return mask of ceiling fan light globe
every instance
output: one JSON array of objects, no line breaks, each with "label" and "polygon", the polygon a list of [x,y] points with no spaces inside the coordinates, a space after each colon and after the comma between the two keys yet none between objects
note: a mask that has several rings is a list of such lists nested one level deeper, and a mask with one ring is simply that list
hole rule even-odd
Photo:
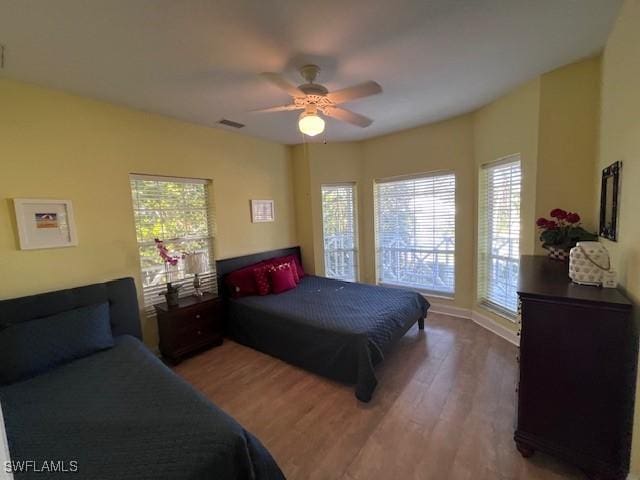
[{"label": "ceiling fan light globe", "polygon": [[325,128],[325,121],[319,116],[315,114],[309,114],[303,113],[300,117],[298,124],[300,132],[308,136],[312,137],[317,135],[323,132]]}]

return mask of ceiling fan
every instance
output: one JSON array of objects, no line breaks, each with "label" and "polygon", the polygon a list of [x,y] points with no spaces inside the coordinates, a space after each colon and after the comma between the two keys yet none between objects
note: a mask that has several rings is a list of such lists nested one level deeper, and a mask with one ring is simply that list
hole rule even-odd
[{"label": "ceiling fan", "polygon": [[381,86],[372,80],[350,87],[330,92],[322,85],[314,82],[320,70],[317,65],[309,64],[300,68],[300,73],[307,83],[296,86],[284,79],[280,74],[267,72],[261,74],[261,76],[293,97],[293,103],[287,105],[255,110],[253,112],[274,112],[298,110],[304,110],[299,117],[298,126],[301,132],[309,136],[316,136],[324,131],[325,123],[319,113],[363,128],[368,126],[374,121],[369,118],[338,106],[343,103],[383,92]]}]

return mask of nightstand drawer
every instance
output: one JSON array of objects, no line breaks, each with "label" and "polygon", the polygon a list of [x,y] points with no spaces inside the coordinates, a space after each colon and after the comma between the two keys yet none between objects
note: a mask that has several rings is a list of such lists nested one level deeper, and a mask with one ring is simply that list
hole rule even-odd
[{"label": "nightstand drawer", "polygon": [[171,320],[172,326],[176,332],[181,332],[185,330],[193,330],[195,327],[201,329],[214,324],[217,310],[212,303],[205,308],[186,308],[174,315]]},{"label": "nightstand drawer", "polygon": [[215,328],[216,326],[212,315],[206,315],[199,318],[195,318],[185,321],[180,321],[176,322],[175,329],[176,340],[181,343],[185,342],[189,343],[200,338],[204,338],[216,336],[221,336],[220,330]]}]

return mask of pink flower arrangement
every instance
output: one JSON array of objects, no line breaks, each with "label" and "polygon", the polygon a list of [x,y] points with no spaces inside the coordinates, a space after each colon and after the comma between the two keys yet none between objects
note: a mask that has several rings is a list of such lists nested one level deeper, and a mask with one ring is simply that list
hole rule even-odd
[{"label": "pink flower arrangement", "polygon": [[575,225],[579,223],[581,219],[580,215],[578,213],[570,212],[557,208],[550,211],[551,221],[543,217],[539,218],[536,222],[537,226],[542,229],[553,230],[557,230],[562,227],[565,227],[569,225]]},{"label": "pink flower arrangement", "polygon": [[543,217],[537,219],[536,224],[540,231],[540,239],[543,243],[544,248],[551,246],[558,247],[564,249],[571,249],[578,241],[591,241],[597,239],[597,235],[590,233],[583,229],[580,225],[581,218],[579,214],[574,212],[568,212],[562,209],[556,208],[550,211],[551,220]]},{"label": "pink flower arrangement", "polygon": [[154,240],[159,254],[165,263],[172,266],[176,266],[178,262],[183,256],[177,255],[172,255],[166,247],[163,241],[157,238]]}]

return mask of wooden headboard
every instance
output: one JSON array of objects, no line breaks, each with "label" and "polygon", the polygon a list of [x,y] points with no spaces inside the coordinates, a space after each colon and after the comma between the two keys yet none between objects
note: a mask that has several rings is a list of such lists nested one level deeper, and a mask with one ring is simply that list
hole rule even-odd
[{"label": "wooden headboard", "polygon": [[301,262],[301,251],[299,246],[268,251],[242,256],[225,259],[223,259],[216,261],[216,269],[218,288],[219,294],[224,295],[225,291],[223,281],[225,276],[231,272],[252,264],[275,257],[294,255],[296,255]]}]

